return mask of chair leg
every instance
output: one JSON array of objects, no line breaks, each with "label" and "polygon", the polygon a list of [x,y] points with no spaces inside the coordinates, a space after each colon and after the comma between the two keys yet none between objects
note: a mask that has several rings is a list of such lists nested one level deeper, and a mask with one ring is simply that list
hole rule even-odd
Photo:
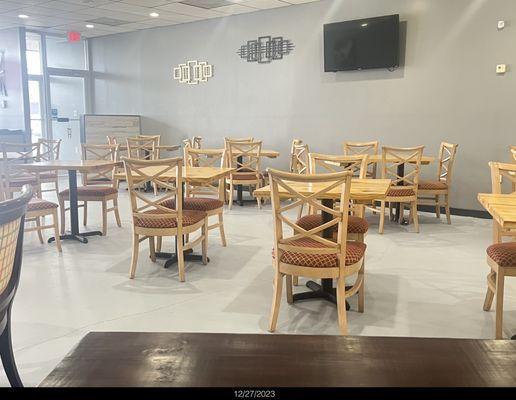
[{"label": "chair leg", "polygon": [[347,318],[346,311],[345,288],[345,280],[344,276],[340,276],[337,280],[337,303],[338,319],[340,331],[341,335],[347,335]]},{"label": "chair leg", "polygon": [[379,233],[382,234],[384,233],[384,228],[385,210],[385,201],[381,201],[380,219],[379,226]]},{"label": "chair leg", "polygon": [[293,284],[294,286],[298,286],[299,284],[299,277],[297,276],[293,276]]},{"label": "chair leg", "polygon": [[218,215],[219,225],[220,235],[223,248],[227,246],[227,243],[225,233],[223,217],[223,210],[221,209]]},{"label": "chair leg", "polygon": [[23,387],[23,384],[20,378],[16,365],[13,351],[11,335],[11,312],[12,302],[8,309],[5,317],[6,319],[6,325],[3,331],[0,336],[0,354],[6,375],[12,387]]},{"label": "chair leg", "polygon": [[201,234],[203,235],[202,246],[202,261],[203,265],[207,265],[208,261],[207,253],[208,249],[208,219],[206,216],[204,225],[203,225]]},{"label": "chair leg", "polygon": [[139,251],[139,235],[134,233],[133,234],[133,243],[132,256],[132,260],[130,269],[130,273],[129,275],[130,279],[134,279],[138,259]]},{"label": "chair leg", "polygon": [[181,234],[181,236],[177,235],[176,237],[177,245],[177,252],[178,266],[179,278],[180,282],[184,282],[185,280],[185,270],[184,259],[183,242],[183,238]]},{"label": "chair leg", "polygon": [[61,242],[59,233],[58,220],[57,210],[54,210],[52,215],[53,221],[54,233],[56,245],[56,247],[59,253],[63,252],[62,251]]},{"label": "chair leg", "polygon": [[230,184],[229,195],[229,202],[228,207],[230,211],[232,209],[233,201],[233,195],[234,189],[232,181],[230,181],[229,186]]},{"label": "chair leg", "polygon": [[106,236],[107,232],[107,204],[106,200],[103,200],[102,203],[102,235],[105,236]]},{"label": "chair leg", "polygon": [[436,218],[440,218],[440,197],[439,195],[435,195],[435,210]]},{"label": "chair leg", "polygon": [[365,308],[365,258],[362,262],[362,266],[358,274],[358,278],[363,280],[362,281],[361,286],[358,293],[358,312],[363,313]]},{"label": "chair leg", "polygon": [[[258,209],[262,210],[261,209],[262,205],[262,201],[261,197],[256,197],[257,202],[258,206]],[[260,185],[258,183],[255,187],[255,190],[259,189]]]},{"label": "chair leg", "polygon": [[87,226],[88,218],[88,204],[85,200],[83,207],[83,225],[86,226]]},{"label": "chair leg", "polygon": [[160,236],[158,236],[157,239],[156,251],[159,252],[161,252],[162,248],[162,237]]},{"label": "chair leg", "polygon": [[286,295],[288,304],[293,304],[293,276],[291,275],[286,275]]},{"label": "chair leg", "polygon": [[451,215],[449,201],[449,194],[446,194],[445,197],[445,210],[447,219],[447,223],[450,224],[451,224]]},{"label": "chair leg", "polygon": [[496,294],[495,292],[496,300],[496,305],[495,312],[496,318],[495,339],[503,339],[503,308],[504,286],[504,269],[501,267],[499,267],[496,276]]},{"label": "chair leg", "polygon": [[411,206],[412,208],[412,213],[413,221],[416,233],[419,233],[419,224],[417,208],[417,201],[414,201]]},{"label": "chair leg", "polygon": [[149,245],[150,257],[152,262],[156,262],[156,258],[155,243],[155,237],[149,237]]},{"label": "chair leg", "polygon": [[58,199],[60,211],[60,230],[61,234],[64,234],[65,232],[65,203],[63,198],[61,197],[58,198]]},{"label": "chair leg", "polygon": [[276,329],[277,321],[279,313],[281,298],[283,279],[283,275],[276,269],[273,286],[273,292],[272,305],[269,324],[269,332],[274,332]]},{"label": "chair leg", "polygon": [[118,198],[114,198],[113,201],[114,212],[116,221],[118,227],[122,227],[121,222],[118,205]]},{"label": "chair leg", "polygon": [[37,229],[37,232],[40,243],[43,244],[44,242],[41,227],[41,221],[40,217],[37,217],[35,220],[36,225]]},{"label": "chair leg", "polygon": [[158,194],[158,185],[155,183],[153,183],[154,195],[157,196]]},{"label": "chair leg", "polygon": [[[484,312],[485,311],[490,311],[493,302],[494,296],[495,293],[493,292],[488,284],[487,290],[483,307]],[[487,279],[489,280],[492,274],[494,274],[494,272],[490,272]]]}]

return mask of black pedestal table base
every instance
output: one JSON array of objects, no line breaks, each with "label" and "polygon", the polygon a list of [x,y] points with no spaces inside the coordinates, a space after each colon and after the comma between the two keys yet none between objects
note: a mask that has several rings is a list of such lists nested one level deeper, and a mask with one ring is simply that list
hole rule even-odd
[{"label": "black pedestal table base", "polygon": [[[74,240],[85,244],[89,243],[87,237],[94,236],[101,236],[103,235],[101,231],[91,231],[89,232],[82,232],[78,234],[74,234],[70,232],[65,233],[67,234],[61,235],[59,236],[61,241],[66,240]],[[48,239],[48,243],[51,243],[55,241],[55,237],[51,237]]]}]

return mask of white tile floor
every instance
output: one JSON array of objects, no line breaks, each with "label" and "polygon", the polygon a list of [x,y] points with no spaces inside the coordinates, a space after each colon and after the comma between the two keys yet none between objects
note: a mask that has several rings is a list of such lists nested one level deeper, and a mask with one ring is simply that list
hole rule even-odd
[{"label": "white tile floor", "polygon": [[[13,330],[15,353],[21,377],[27,386],[36,386],[88,331],[169,331],[266,333],[271,299],[272,269],[271,265],[272,219],[269,205],[261,210],[251,203],[226,212],[227,248],[221,247],[217,232],[210,233],[209,254],[211,261],[207,266],[197,263],[188,263],[185,284],[178,281],[177,268],[163,269],[163,260],[154,264],[149,260],[146,243],[142,248],[136,279],[128,280],[131,243],[131,228],[127,191],[120,191],[123,228],[117,228],[111,215],[108,237],[92,237],[88,245],[72,242],[63,242],[63,254],[58,256],[54,245],[40,245],[35,234],[27,234],[21,280],[13,311]],[[485,261],[485,249],[491,238],[491,221],[459,217],[453,217],[453,225],[449,226],[429,214],[421,214],[421,234],[412,233],[412,228],[388,223],[384,236],[377,233],[377,217],[370,218],[371,230],[366,240],[368,245],[366,273],[366,309],[364,314],[355,313],[356,299],[351,299],[352,310],[348,314],[350,335],[365,335],[490,338],[494,331],[494,313],[482,312],[482,305],[486,287],[485,278],[488,271]],[[324,301],[314,300],[290,306],[283,300],[278,327],[278,333],[319,334],[338,334],[336,307]],[[516,280],[507,279],[506,288],[505,334],[516,334]],[[99,227],[100,208],[91,205],[89,229]],[[0,385],[7,385],[7,380],[1,372]]]}]

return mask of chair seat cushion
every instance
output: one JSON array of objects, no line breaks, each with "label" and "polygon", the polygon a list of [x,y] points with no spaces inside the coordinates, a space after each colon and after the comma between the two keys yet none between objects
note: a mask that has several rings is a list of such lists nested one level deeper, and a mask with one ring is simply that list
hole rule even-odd
[{"label": "chair seat cushion", "polygon": [[37,178],[31,175],[17,175],[19,176],[9,178],[9,186],[12,187],[21,187],[24,185],[38,186],[38,182]]},{"label": "chair seat cushion", "polygon": [[448,187],[446,183],[441,181],[440,181],[423,180],[419,182],[418,187],[419,190],[446,190]]},{"label": "chair seat cushion", "polygon": [[387,197],[405,197],[415,196],[415,193],[413,189],[409,188],[403,188],[401,185],[398,189],[398,187],[392,187],[388,190]]},{"label": "chair seat cushion", "polygon": [[[213,198],[195,197],[190,197],[184,199],[184,210],[209,211],[215,210],[220,208],[224,206],[224,202],[218,199]],[[175,210],[175,200],[170,199],[161,203],[159,203],[165,207],[170,208]]]},{"label": "chair seat cushion", "polygon": [[[309,254],[286,251],[282,254],[280,261],[284,263],[298,266],[318,268],[333,268],[338,267],[338,258],[336,254]],[[346,248],[346,256],[345,265],[352,265],[360,261],[364,257],[366,246],[364,243],[348,241]],[[310,248],[317,248],[328,247],[323,244],[311,238],[302,238],[289,243],[292,245]]]},{"label": "chair seat cushion", "polygon": [[[162,214],[166,213],[162,210],[150,210],[133,217],[135,226],[143,228],[166,229],[177,228],[177,220],[175,216],[171,216],[169,217]],[[184,209],[182,221],[184,226],[188,226],[193,225],[201,221],[206,217],[206,213],[201,211],[185,210]],[[160,218],[150,218],[145,216],[153,215],[159,214],[164,215]]]},{"label": "chair seat cushion", "polygon": [[37,198],[32,198],[28,204],[27,205],[27,210],[28,212],[32,211],[36,211],[49,210],[58,208],[58,204],[43,199]]},{"label": "chair seat cushion", "polygon": [[231,179],[238,180],[252,180],[263,179],[263,175],[260,173],[253,172],[252,170],[246,171],[247,170],[242,170],[240,171],[231,173]]},{"label": "chair seat cushion", "polygon": [[499,265],[503,267],[516,267],[516,242],[511,242],[507,243],[501,243],[492,245],[487,248],[487,253],[490,258]]},{"label": "chair seat cushion", "polygon": [[[354,216],[348,216],[348,225],[347,232],[357,234],[365,234],[368,230],[368,224],[366,220],[362,218]],[[323,222],[321,214],[305,215],[295,223],[302,228],[306,230],[310,230],[322,225]],[[337,226],[336,225],[332,227],[332,230],[336,230]]]},{"label": "chair seat cushion", "polygon": [[[106,196],[112,195],[118,193],[118,190],[115,188],[107,186],[81,186],[77,188],[78,197],[85,196],[101,197]],[[69,198],[69,188],[60,192],[58,195],[67,199]]]}]

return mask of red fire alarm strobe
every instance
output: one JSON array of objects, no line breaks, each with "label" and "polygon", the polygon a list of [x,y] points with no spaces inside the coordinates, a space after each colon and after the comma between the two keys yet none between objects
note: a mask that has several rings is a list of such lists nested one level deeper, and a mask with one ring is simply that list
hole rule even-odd
[{"label": "red fire alarm strobe", "polygon": [[81,35],[79,32],[73,31],[71,31],[67,33],[68,42],[77,42],[81,40]]}]

